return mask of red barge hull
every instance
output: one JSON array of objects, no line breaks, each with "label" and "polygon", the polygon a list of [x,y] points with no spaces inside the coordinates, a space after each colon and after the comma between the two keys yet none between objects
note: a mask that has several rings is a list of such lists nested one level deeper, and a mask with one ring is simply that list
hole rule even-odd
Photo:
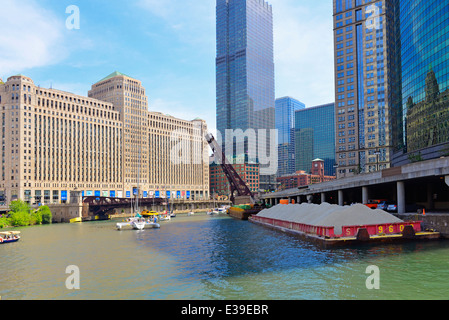
[{"label": "red barge hull", "polygon": [[335,227],[316,226],[256,216],[249,216],[250,221],[257,224],[294,235],[302,239],[316,243],[325,247],[347,246],[350,245],[372,243],[394,243],[402,241],[425,240],[436,240],[441,238],[440,233],[432,231],[422,231],[422,221],[405,222],[375,225],[343,226],[341,235],[335,235]]}]

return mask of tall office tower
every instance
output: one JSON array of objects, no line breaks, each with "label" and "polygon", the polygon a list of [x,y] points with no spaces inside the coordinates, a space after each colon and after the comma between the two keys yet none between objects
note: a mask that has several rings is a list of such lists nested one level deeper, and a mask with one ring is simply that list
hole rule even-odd
[{"label": "tall office tower", "polygon": [[397,43],[400,54],[400,73],[402,74],[400,88],[402,88],[401,97],[398,101],[394,135],[396,151],[393,161],[394,166],[405,164],[410,161],[423,160],[449,155],[449,30],[448,26],[449,16],[449,1],[427,0],[396,0],[398,11],[397,17],[398,23],[398,34]]},{"label": "tall office tower", "polygon": [[275,118],[276,129],[278,130],[278,171],[277,176],[280,177],[286,175],[292,174],[296,172],[295,165],[295,112],[301,109],[305,109],[305,104],[291,97],[284,97],[276,100],[275,105],[276,109]]},{"label": "tall office tower", "polygon": [[396,26],[395,21],[396,13],[394,0],[371,1],[353,0],[334,0],[334,38],[335,54],[336,118],[337,133],[336,138],[336,148],[338,171],[338,177],[350,176],[357,173],[370,172],[391,167],[392,146],[392,106],[398,94],[397,70],[395,69],[398,61],[395,43],[396,39]]},{"label": "tall office tower", "polygon": [[[270,179],[273,184],[277,164],[272,174],[264,174],[266,163],[262,164],[260,160],[270,155],[270,130],[275,130],[275,93],[273,29],[273,20],[272,7],[265,0],[217,0],[216,12],[217,36],[216,76],[217,102],[217,129],[222,139],[222,145],[228,157],[232,157],[237,163],[252,162],[261,163],[261,188],[269,189]],[[254,141],[254,139],[234,139],[228,135],[226,130],[230,130],[237,135],[239,129],[250,136],[253,129],[256,135],[261,131],[266,134],[264,139],[260,141]],[[227,138],[234,150],[226,150]],[[277,161],[277,150],[271,150],[274,154]]]},{"label": "tall office tower", "polygon": [[148,141],[148,103],[144,88],[140,81],[119,72],[115,72],[94,84],[93,85],[87,96],[100,100],[113,103],[116,109],[120,113],[123,124],[123,160],[125,165],[123,169],[123,173],[125,189],[136,189],[139,184],[148,185],[149,181],[149,167],[141,164],[149,162],[148,145],[146,142]]},{"label": "tall office tower", "polygon": [[311,173],[311,165],[314,160],[318,158],[324,160],[324,174],[327,176],[335,176],[335,170],[334,166],[335,162],[335,107],[333,103],[299,110],[295,112],[295,149],[296,171],[303,171]]}]

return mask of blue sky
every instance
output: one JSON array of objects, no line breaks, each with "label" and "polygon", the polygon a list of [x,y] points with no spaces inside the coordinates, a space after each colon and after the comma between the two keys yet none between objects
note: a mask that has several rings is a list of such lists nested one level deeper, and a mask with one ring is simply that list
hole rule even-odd
[{"label": "blue sky", "polygon": [[[22,73],[32,78],[38,86],[55,88],[86,96],[92,84],[115,71],[119,71],[142,81],[149,99],[149,109],[189,120],[200,116],[207,121],[212,132],[215,127],[215,0],[131,0],[127,1],[109,0],[0,0],[0,19],[2,26],[0,37],[0,78],[5,79],[12,75]],[[291,96],[303,102],[309,107],[334,101],[333,39],[332,24],[332,0],[271,0],[274,12],[275,61],[276,67],[276,97]],[[80,30],[68,30],[65,23],[67,18],[66,9],[71,4],[80,8]]]}]

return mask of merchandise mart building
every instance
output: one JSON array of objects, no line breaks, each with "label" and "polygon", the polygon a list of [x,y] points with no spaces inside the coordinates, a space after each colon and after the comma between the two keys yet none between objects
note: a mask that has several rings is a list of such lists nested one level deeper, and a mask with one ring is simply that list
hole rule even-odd
[{"label": "merchandise mart building", "polygon": [[[7,204],[14,200],[21,199],[33,204],[41,203],[48,204],[69,202],[72,191],[80,192],[85,196],[132,197],[139,190],[141,198],[155,196],[182,199],[209,199],[208,145],[203,137],[208,128],[204,120],[187,121],[147,110],[147,99],[139,81],[119,73],[114,73],[93,86],[90,98],[54,89],[45,89],[35,85],[32,79],[22,75],[12,76],[4,83],[0,81],[0,111],[2,119],[2,159],[0,189],[0,201]],[[181,144],[185,145],[188,151],[177,163],[169,152]]]}]

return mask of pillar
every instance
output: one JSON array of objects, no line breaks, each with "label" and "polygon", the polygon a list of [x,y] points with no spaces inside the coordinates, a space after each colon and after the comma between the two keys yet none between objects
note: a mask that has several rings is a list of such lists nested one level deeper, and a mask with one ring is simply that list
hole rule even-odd
[{"label": "pillar", "polygon": [[338,193],[338,204],[339,206],[343,206],[344,204],[344,195],[342,190],[339,190]]},{"label": "pillar", "polygon": [[404,214],[406,210],[405,205],[405,186],[403,181],[398,181],[397,184],[397,197],[398,213],[400,214]]},{"label": "pillar", "polygon": [[364,205],[368,204],[369,198],[368,187],[362,187],[362,202]]},{"label": "pillar", "polygon": [[322,192],[324,193],[321,193],[321,203],[325,203],[326,201],[326,193]]}]

